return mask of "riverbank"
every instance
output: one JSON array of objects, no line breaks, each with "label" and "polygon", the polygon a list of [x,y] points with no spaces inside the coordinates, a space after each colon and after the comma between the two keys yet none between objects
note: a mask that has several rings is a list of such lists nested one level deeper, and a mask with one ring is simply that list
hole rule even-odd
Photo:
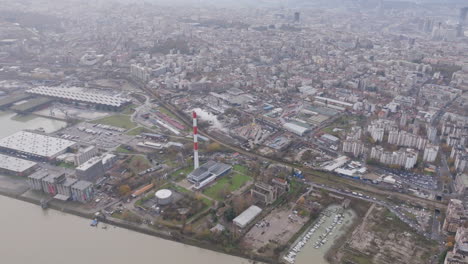
[{"label": "riverbank", "polygon": [[[174,235],[176,231],[172,232],[168,232],[161,230],[157,230],[148,226],[141,224],[140,225],[129,222],[123,220],[110,217],[101,218],[101,222],[111,225],[134,231],[140,233],[180,243],[191,246],[237,257],[243,258],[250,262],[280,263],[274,260],[268,259],[258,256],[247,255],[238,250],[228,252],[217,246],[204,241],[197,240],[184,236],[178,232]],[[91,220],[95,218],[96,211],[91,209],[86,209],[83,205],[79,204],[74,205],[69,203],[56,200],[53,200],[48,203],[50,209],[62,212]],[[7,190],[3,188],[0,188],[0,195],[19,200],[25,202],[40,206],[44,195],[35,194],[31,189],[23,193],[22,188]]]}]

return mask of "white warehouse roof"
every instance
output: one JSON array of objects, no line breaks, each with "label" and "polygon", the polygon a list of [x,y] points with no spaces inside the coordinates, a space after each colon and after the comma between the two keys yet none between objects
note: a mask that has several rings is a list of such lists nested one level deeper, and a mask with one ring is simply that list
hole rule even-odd
[{"label": "white warehouse roof", "polygon": [[285,123],[283,126],[285,129],[298,135],[301,136],[309,130],[310,129],[299,125],[297,125],[293,123]]},{"label": "white warehouse roof", "polygon": [[233,220],[234,223],[241,228],[243,228],[249,223],[257,217],[262,211],[262,209],[257,206],[253,205],[252,205]]},{"label": "white warehouse roof", "polygon": [[37,163],[32,161],[21,159],[14,157],[8,156],[1,154],[0,155],[0,169],[4,169],[10,171],[20,173],[25,171],[37,165]]},{"label": "white warehouse roof", "polygon": [[112,96],[95,93],[78,91],[70,88],[58,87],[52,87],[40,86],[42,87],[32,88],[26,92],[38,95],[47,96],[78,101],[96,104],[113,106],[115,107],[119,107],[131,101],[128,100],[128,99],[117,96]]},{"label": "white warehouse roof", "polygon": [[21,131],[14,134],[4,138],[0,140],[0,148],[4,148],[9,149],[27,154],[41,157],[52,158],[62,153],[69,147],[75,146],[76,142],[72,141],[34,133],[26,131]]}]

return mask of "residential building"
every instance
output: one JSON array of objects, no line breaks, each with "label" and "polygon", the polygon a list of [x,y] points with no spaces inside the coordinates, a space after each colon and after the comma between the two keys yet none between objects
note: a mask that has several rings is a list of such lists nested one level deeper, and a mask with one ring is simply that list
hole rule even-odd
[{"label": "residential building", "polygon": [[436,160],[439,148],[440,147],[435,145],[429,144],[428,144],[424,150],[423,159],[424,161],[429,162],[433,162]]},{"label": "residential building", "polygon": [[449,202],[448,207],[446,213],[446,217],[443,226],[443,231],[449,233],[455,233],[459,227],[461,227],[465,222],[467,218],[465,211],[465,209],[462,201],[457,199],[451,199]]},{"label": "residential building", "polygon": [[461,227],[457,229],[455,237],[455,242],[452,250],[448,252],[445,259],[444,264],[467,264],[468,262],[468,228],[462,227]]}]

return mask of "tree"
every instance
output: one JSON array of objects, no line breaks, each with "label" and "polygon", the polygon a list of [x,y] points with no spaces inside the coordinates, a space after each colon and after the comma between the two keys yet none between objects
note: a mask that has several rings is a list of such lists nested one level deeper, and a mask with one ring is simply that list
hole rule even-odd
[{"label": "tree", "polygon": [[129,194],[131,191],[131,189],[129,185],[121,185],[119,188],[119,193],[121,196],[125,196]]},{"label": "tree", "polygon": [[215,142],[211,143],[207,146],[207,152],[217,152],[221,150],[222,148],[222,147],[219,143]]},{"label": "tree", "polygon": [[224,186],[222,187],[224,188],[220,188],[217,194],[218,197],[223,199],[230,194],[230,193],[229,189],[227,185],[226,185]]},{"label": "tree", "polygon": [[226,220],[226,221],[231,222],[232,222],[235,217],[236,217],[236,213],[232,207],[228,209],[224,212],[224,216]]},{"label": "tree", "polygon": [[310,161],[313,157],[312,151],[311,150],[308,150],[304,151],[301,157],[302,161]]}]

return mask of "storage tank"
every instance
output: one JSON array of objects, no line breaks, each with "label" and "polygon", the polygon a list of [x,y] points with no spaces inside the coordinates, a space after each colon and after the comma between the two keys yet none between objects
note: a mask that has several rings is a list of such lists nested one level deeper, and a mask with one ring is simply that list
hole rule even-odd
[{"label": "storage tank", "polygon": [[160,189],[162,190],[158,190],[155,194],[155,196],[157,200],[158,204],[162,205],[166,205],[172,202],[172,197],[173,195],[171,190],[165,189]]}]

